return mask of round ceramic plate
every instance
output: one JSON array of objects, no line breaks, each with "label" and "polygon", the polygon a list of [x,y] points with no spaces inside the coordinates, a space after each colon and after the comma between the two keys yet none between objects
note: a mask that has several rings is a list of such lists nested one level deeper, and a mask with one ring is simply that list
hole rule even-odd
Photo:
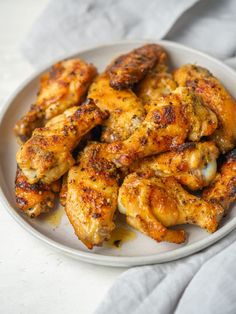
[{"label": "round ceramic plate", "polygon": [[[114,233],[111,241],[102,247],[96,248],[91,251],[86,248],[76,237],[70,224],[62,208],[58,207],[52,212],[39,219],[30,219],[16,208],[14,196],[14,182],[16,167],[15,155],[18,148],[14,135],[12,131],[14,124],[20,116],[28,110],[30,105],[34,100],[38,89],[40,75],[48,68],[44,68],[33,76],[24,84],[20,87],[3,108],[0,119],[0,184],[1,188],[0,195],[0,200],[11,215],[24,229],[53,248],[72,257],[91,263],[113,266],[131,266],[165,262],[178,259],[198,251],[211,245],[226,235],[236,227],[236,206],[232,208],[229,214],[223,220],[218,231],[213,234],[209,234],[200,228],[193,226],[184,226],[189,235],[187,242],[182,245],[178,245],[166,243],[158,243],[138,232],[124,225],[124,217],[118,217],[118,225],[123,227]],[[209,56],[197,51],[171,42],[161,41],[160,43],[167,51],[170,57],[172,67],[178,67],[186,63],[196,63],[207,68],[222,81],[225,86],[236,99],[236,73],[222,63]],[[75,55],[65,57],[79,57],[95,64],[101,72],[114,57],[127,52],[145,43],[144,41],[136,41],[134,42],[124,42],[96,47],[88,50],[79,52]],[[120,247],[113,246],[113,242],[119,243],[119,239],[123,239]]]}]

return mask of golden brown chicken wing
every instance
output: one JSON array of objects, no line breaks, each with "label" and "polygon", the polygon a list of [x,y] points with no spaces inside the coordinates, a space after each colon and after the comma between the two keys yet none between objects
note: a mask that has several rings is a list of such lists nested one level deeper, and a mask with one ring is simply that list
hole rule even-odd
[{"label": "golden brown chicken wing", "polygon": [[111,231],[114,229],[115,225],[113,221],[115,211],[117,207],[118,186],[119,176],[118,172],[114,164],[106,159],[106,152],[104,148],[106,144],[93,143],[86,147],[84,151],[80,155],[78,161],[78,165],[72,167],[68,173],[66,205],[65,209],[68,217],[74,229],[76,234],[83,243],[90,249],[92,249],[94,245],[101,245],[103,241],[109,239]]},{"label": "golden brown chicken wing", "polygon": [[185,241],[185,234],[183,230],[171,230],[167,228],[173,226],[180,224],[195,224],[211,233],[216,230],[223,213],[223,209],[220,205],[208,203],[202,199],[190,194],[184,190],[181,186],[173,177],[161,178],[156,177],[146,178],[134,173],[126,177],[119,191],[119,198],[118,203],[120,212],[126,215],[126,219],[129,224],[135,228],[151,237],[157,241],[165,241],[177,243],[181,243]]},{"label": "golden brown chicken wing", "polygon": [[219,151],[214,142],[206,142],[200,143],[190,142],[183,144],[173,151],[160,154],[156,156],[149,157],[135,161],[129,168],[129,172],[136,172],[151,176],[155,175],[163,177],[172,176],[181,184],[192,190],[198,190],[210,184],[210,183],[215,177],[217,169],[217,165],[216,160],[219,155]]},{"label": "golden brown chicken wing", "polygon": [[173,78],[171,74],[167,72],[168,69],[166,64],[164,63],[159,63],[153,68],[155,69],[150,70],[144,78],[138,83],[136,89],[135,87],[135,92],[139,98],[141,98],[144,104],[145,108],[147,112],[149,111],[150,103],[150,101],[155,101],[159,98],[163,96],[165,96],[169,94],[177,88],[177,85]]},{"label": "golden brown chicken wing", "polygon": [[[171,242],[179,244],[185,242],[186,236],[184,230],[172,230],[165,227],[157,217],[156,218],[152,207],[151,200],[151,191],[154,187],[149,179],[143,179],[134,173],[126,177],[123,184],[119,190],[118,203],[118,208],[121,213],[126,215],[126,219],[127,223],[136,229],[149,236],[158,242],[166,241],[167,242]],[[166,195],[164,199],[169,206],[171,203],[170,198],[169,200]],[[170,210],[173,209],[173,205],[170,208],[166,207]]]},{"label": "golden brown chicken wing", "polygon": [[143,120],[145,116],[145,110],[142,103],[134,93],[130,90],[122,90],[118,91],[109,86],[109,77],[105,74],[101,74],[103,75],[98,76],[94,83],[90,86],[88,94],[88,98],[93,99],[96,105],[102,110],[106,110],[110,113],[109,117],[103,124],[103,129],[101,137],[101,141],[110,143],[119,140],[124,140],[128,138],[139,126]]},{"label": "golden brown chicken wing", "polygon": [[106,70],[109,75],[110,79],[110,83],[111,87],[119,90],[124,89],[129,89],[133,87],[135,83],[139,82],[147,73],[151,69],[155,66],[156,63],[161,62],[167,57],[165,52],[162,47],[156,44],[147,44],[128,53],[117,58],[108,66]]},{"label": "golden brown chicken wing", "polygon": [[17,207],[25,212],[29,217],[33,218],[43,213],[47,212],[54,207],[55,201],[56,193],[58,193],[60,189],[60,181],[53,182],[52,184],[46,184],[40,183],[30,184],[27,179],[19,168],[17,170],[15,182],[15,191],[16,201]]},{"label": "golden brown chicken wing", "polygon": [[60,178],[63,174],[67,172],[74,163],[74,159],[71,154],[73,150],[78,144],[83,136],[87,133],[94,127],[102,122],[107,116],[107,114],[103,112],[94,104],[92,100],[90,100],[78,107],[68,109],[69,113],[65,112],[62,117],[57,117],[58,123],[52,123],[51,121],[48,127],[47,125],[43,128],[39,128],[34,131],[32,137],[23,145],[21,147],[17,154],[17,163],[31,184],[41,181],[48,184]]},{"label": "golden brown chicken wing", "polygon": [[209,109],[203,106],[200,99],[186,88],[178,88],[169,95],[161,98],[156,102],[152,102],[150,109],[145,119],[138,129],[125,141],[119,141],[115,143],[108,144],[108,150],[111,155],[113,155],[113,160],[118,165],[129,166],[134,160],[173,149],[182,144],[187,138],[192,141],[198,141],[202,136],[206,136],[213,133],[217,126],[217,119],[214,113]]},{"label": "golden brown chicken wing", "polygon": [[203,190],[203,198],[213,203],[218,203],[227,211],[231,203],[236,200],[236,150],[231,151],[227,156],[227,160],[222,166],[220,172],[210,186]]},{"label": "golden brown chicken wing", "polygon": [[68,60],[62,61],[54,65],[51,70],[42,76],[40,84],[40,89],[35,102],[32,106],[28,113],[17,122],[14,129],[15,133],[18,138],[20,143],[25,142],[31,135],[34,129],[45,124],[45,120],[49,120],[53,117],[62,113],[68,108],[80,104],[83,100],[89,86],[94,77],[96,76],[97,72],[96,68],[91,64],[89,64],[79,59],[72,59]]},{"label": "golden brown chicken wing", "polygon": [[174,78],[180,86],[187,86],[191,88],[197,95],[201,96],[206,106],[208,106],[211,110],[215,112],[219,121],[218,129],[216,131],[210,138],[215,141],[222,152],[224,153],[230,150],[235,146],[236,142],[236,102],[228,92],[222,85],[219,80],[212,75],[208,70],[199,66],[193,65],[188,64],[179,68],[179,69],[174,72]]}]

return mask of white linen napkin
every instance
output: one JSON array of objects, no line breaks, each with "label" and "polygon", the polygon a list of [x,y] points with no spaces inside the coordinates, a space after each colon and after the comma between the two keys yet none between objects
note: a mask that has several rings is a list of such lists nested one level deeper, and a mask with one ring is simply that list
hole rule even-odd
[{"label": "white linen napkin", "polygon": [[150,38],[159,39],[163,38],[170,29],[175,21],[190,7],[199,0],[157,0],[148,2],[143,0],[52,0],[41,17],[37,20],[23,45],[23,52],[26,58],[36,67],[40,66],[59,58],[67,53],[71,54],[83,48],[103,43],[102,44],[123,39],[137,39]]},{"label": "white linen napkin", "polygon": [[126,313],[133,314],[200,314],[232,314],[236,313],[236,300],[235,296],[236,282],[236,267],[235,263],[236,249],[236,231],[233,231],[230,235],[211,247],[193,255],[177,261],[156,265],[145,266],[132,268],[121,275],[109,291],[103,301],[95,312],[97,314],[122,314]]},{"label": "white linen napkin", "polygon": [[[236,69],[236,1],[232,0],[158,0],[149,2],[145,0],[68,0],[52,0],[42,15],[36,22],[24,43],[22,49],[24,56],[36,67],[43,65],[63,55],[74,53],[82,48],[91,46],[98,43],[103,43],[123,39],[159,39],[163,38],[179,42],[208,53],[223,60]],[[213,246],[189,257],[180,260],[159,265],[137,267],[129,270],[122,275],[110,290],[106,297],[97,309],[96,314],[124,313],[147,314],[159,313],[163,314],[176,313],[180,314],[191,313],[236,313],[236,300],[235,296],[236,284],[236,264],[234,260],[236,255],[236,230]]]}]

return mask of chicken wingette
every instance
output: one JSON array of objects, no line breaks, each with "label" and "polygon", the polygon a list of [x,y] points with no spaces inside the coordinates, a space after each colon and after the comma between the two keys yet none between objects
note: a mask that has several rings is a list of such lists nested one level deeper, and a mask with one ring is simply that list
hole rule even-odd
[{"label": "chicken wingette", "polygon": [[107,67],[106,72],[108,73],[110,80],[110,86],[114,88],[119,90],[124,89],[130,89],[144,77],[150,69],[152,69],[157,63],[162,62],[163,59],[166,59],[166,53],[160,45],[154,44],[148,44],[131,51],[132,52],[122,55],[117,58]]},{"label": "chicken wingette", "polygon": [[27,181],[27,179],[18,167],[16,174],[15,184],[15,188],[16,206],[32,218],[36,217],[43,213],[47,212],[54,207],[56,198],[56,194],[60,191],[60,182],[58,181],[48,184],[39,183],[31,184]]},{"label": "chicken wingette", "polygon": [[174,78],[180,86],[186,86],[192,89],[197,95],[201,96],[206,106],[207,106],[216,114],[219,121],[218,128],[211,137],[212,140],[216,142],[222,153],[224,153],[232,149],[236,144],[236,103],[232,96],[228,92],[223,86],[220,81],[216,78],[206,69],[195,65],[188,64],[181,67],[174,72]]},{"label": "chicken wingette", "polygon": [[109,77],[105,74],[101,74],[103,75],[98,76],[89,88],[88,97],[94,100],[95,104],[102,110],[107,110],[110,114],[108,119],[104,122],[102,127],[101,142],[113,142],[119,140],[124,140],[128,138],[139,126],[143,120],[145,116],[145,111],[144,107],[142,103],[134,93],[134,92],[128,89],[118,91],[109,86]]},{"label": "chicken wingette", "polygon": [[41,77],[39,93],[38,94],[35,102],[30,109],[16,124],[14,130],[17,137],[20,143],[24,142],[29,139],[32,133],[35,128],[43,126],[47,120],[62,113],[70,107],[81,104],[84,99],[85,95],[90,84],[97,73],[96,69],[93,65],[79,59],[72,59],[68,60],[62,61],[54,65],[50,71],[46,73]]},{"label": "chicken wingette", "polygon": [[226,214],[232,202],[236,200],[236,149],[228,154],[226,162],[222,166],[214,181],[213,181],[211,185],[203,190],[203,198],[208,201],[213,203],[217,203],[224,207]]},{"label": "chicken wingette", "polygon": [[125,178],[124,182],[119,191],[118,204],[120,212],[126,215],[126,220],[128,224],[159,242],[164,241],[177,243],[181,243],[185,241],[185,234],[183,230],[173,230],[167,228],[181,224],[193,224],[197,225],[211,233],[216,230],[223,213],[223,208],[217,204],[211,204],[196,196],[190,194],[182,188],[182,186],[172,177],[161,178],[157,177],[146,178],[134,172]]},{"label": "chicken wingette", "polygon": [[92,100],[89,100],[80,106],[68,109],[70,113],[66,112],[60,117],[55,117],[59,121],[54,123],[51,121],[48,126],[41,128],[35,129],[31,138],[26,143],[22,145],[16,156],[17,162],[30,184],[35,183],[40,180],[44,183],[48,184],[60,178],[75,163],[72,152],[79,143],[82,137],[97,125],[102,123],[103,120],[107,117],[107,113],[103,112],[96,106]]},{"label": "chicken wingette", "polygon": [[117,205],[119,174],[115,165],[106,158],[105,144],[97,143],[92,143],[86,147],[84,151],[79,156],[78,161],[78,165],[72,167],[68,173],[65,211],[79,239],[91,250],[94,246],[102,245],[103,241],[109,239],[111,231],[116,227],[113,221],[115,212]]},{"label": "chicken wingette", "polygon": [[137,85],[135,89],[135,92],[139,98],[141,98],[144,104],[144,106],[147,112],[148,112],[150,104],[150,101],[155,101],[159,98],[167,95],[171,92],[177,88],[177,85],[173,78],[171,74],[167,72],[168,69],[166,64],[163,62],[164,63],[159,63],[153,68],[155,69],[150,70],[144,78]]},{"label": "chicken wingette", "polygon": [[111,155],[113,155],[113,161],[118,165],[129,166],[134,160],[173,149],[182,144],[187,140],[194,141],[198,141],[201,137],[209,135],[213,133],[217,127],[217,119],[215,114],[208,108],[203,105],[200,98],[196,96],[187,88],[178,88],[166,97],[159,98],[156,102],[152,102],[151,106],[148,113],[143,122],[135,132],[126,140],[108,144],[108,150]]},{"label": "chicken wingette", "polygon": [[151,176],[155,175],[163,177],[172,176],[180,183],[191,190],[198,190],[209,185],[211,181],[215,178],[217,169],[217,163],[216,161],[219,155],[219,151],[214,142],[189,142],[181,145],[176,150],[149,157],[135,161],[129,168],[129,172],[136,172]]}]

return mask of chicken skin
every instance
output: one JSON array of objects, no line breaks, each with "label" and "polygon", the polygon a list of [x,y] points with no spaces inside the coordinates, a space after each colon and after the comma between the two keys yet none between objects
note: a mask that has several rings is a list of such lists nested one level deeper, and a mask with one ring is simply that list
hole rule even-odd
[{"label": "chicken skin", "polygon": [[178,88],[168,96],[160,98],[156,102],[152,102],[150,109],[145,119],[138,129],[126,140],[108,144],[108,150],[111,155],[113,155],[113,161],[119,166],[129,166],[134,160],[159,153],[171,150],[184,143],[186,139],[193,141],[198,141],[203,136],[211,135],[215,130],[217,126],[217,119],[215,114],[209,109],[203,106],[201,99],[197,97],[187,88]]},{"label": "chicken skin", "polygon": [[177,243],[181,243],[185,241],[185,234],[183,230],[172,230],[167,228],[181,224],[195,224],[211,233],[216,230],[223,213],[223,209],[220,205],[208,203],[202,199],[188,193],[182,187],[173,177],[160,178],[156,177],[147,178],[140,176],[136,172],[126,177],[119,191],[118,206],[121,213],[125,214],[127,223],[159,242],[164,241]]},{"label": "chicken skin", "polygon": [[14,130],[19,142],[22,143],[29,139],[33,131],[36,127],[40,127],[44,125],[45,121],[64,112],[64,111],[70,107],[81,104],[84,99],[85,95],[90,84],[97,73],[96,68],[91,64],[89,64],[79,59],[71,59],[69,60],[61,61],[54,65],[51,70],[43,75],[40,82],[40,89],[35,102],[30,109],[16,124]]},{"label": "chicken skin", "polygon": [[134,93],[130,90],[122,90],[118,91],[109,86],[109,77],[105,74],[103,74],[99,76],[89,88],[88,97],[89,98],[93,99],[95,103],[101,110],[105,110],[109,111],[110,116],[103,124],[103,129],[101,137],[101,141],[109,143],[119,140],[124,140],[128,138],[139,126],[143,120],[145,116],[145,110],[142,103]]},{"label": "chicken skin", "polygon": [[106,152],[104,148],[106,144],[96,143],[92,143],[86,147],[84,151],[80,155],[78,161],[78,165],[72,167],[68,172],[66,204],[65,210],[78,238],[90,249],[92,249],[94,245],[98,246],[102,245],[103,241],[109,239],[111,231],[116,227],[113,221],[115,211],[117,207],[118,188],[119,174],[114,164],[106,159]]},{"label": "chicken skin", "polygon": [[44,183],[48,184],[60,178],[75,163],[72,152],[79,143],[82,137],[97,125],[102,123],[102,122],[107,116],[107,114],[103,112],[96,106],[92,100],[89,100],[82,105],[78,107],[68,109],[70,113],[65,112],[62,117],[56,117],[60,121],[57,123],[50,122],[49,126],[42,128],[35,129],[31,138],[26,143],[22,145],[16,156],[17,162],[26,177],[31,184],[38,182],[40,180]]},{"label": "chicken skin", "polygon": [[40,183],[30,184],[27,179],[18,167],[16,174],[15,185],[15,189],[16,203],[18,208],[20,209],[32,218],[36,217],[43,213],[47,212],[54,207],[56,198],[56,194],[60,191],[60,181],[53,182],[52,184],[46,184]]},{"label": "chicken skin", "polygon": [[213,203],[217,203],[221,205],[225,210],[227,212],[229,208],[231,203],[236,200],[236,148],[228,154],[226,162],[222,166],[220,172],[210,186],[203,190],[203,198],[208,201]]},{"label": "chicken skin", "polygon": [[160,62],[162,63],[167,57],[166,53],[160,45],[154,44],[147,44],[128,53],[120,56],[114,60],[107,68],[106,71],[110,78],[110,86],[118,90],[126,89],[130,89],[144,77],[150,69],[152,69],[156,64]]},{"label": "chicken skin", "polygon": [[145,175],[165,177],[172,176],[181,184],[192,190],[198,190],[209,185],[211,181],[215,178],[217,169],[217,164],[216,160],[219,155],[219,151],[214,142],[209,142],[197,143],[192,142],[188,143],[185,143],[173,151],[164,153],[158,155],[135,161],[129,168],[130,172],[144,173]]},{"label": "chicken skin", "polygon": [[144,104],[145,108],[147,112],[149,111],[150,103],[150,101],[155,101],[161,97],[169,94],[177,88],[177,85],[173,78],[171,74],[167,72],[167,65],[164,63],[159,64],[159,62],[156,67],[148,72],[144,79],[138,83],[136,89],[135,87],[135,92],[139,98],[141,98]]},{"label": "chicken skin", "polygon": [[236,102],[228,92],[222,85],[219,80],[212,75],[208,70],[199,66],[193,65],[188,64],[177,69],[174,73],[174,78],[180,86],[186,86],[192,89],[197,95],[201,96],[206,106],[207,106],[216,114],[219,121],[218,129],[216,131],[211,137],[212,140],[216,142],[222,153],[224,153],[230,150],[235,146],[236,142]]}]

